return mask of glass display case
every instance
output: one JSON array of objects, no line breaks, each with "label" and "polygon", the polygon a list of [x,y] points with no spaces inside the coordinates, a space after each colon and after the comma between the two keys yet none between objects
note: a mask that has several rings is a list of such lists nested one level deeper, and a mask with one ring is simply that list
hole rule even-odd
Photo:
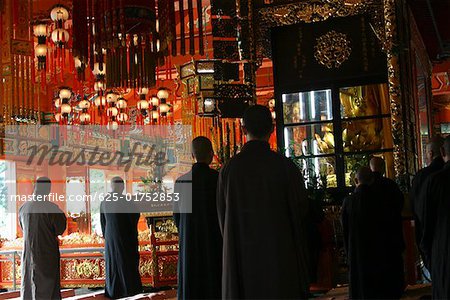
[{"label": "glass display case", "polygon": [[387,83],[349,86],[281,94],[283,118],[279,120],[277,126],[281,126],[282,135],[279,139],[286,155],[295,160],[297,164],[302,170],[307,183],[315,182],[326,188],[339,188],[352,186],[355,171],[362,165],[367,165],[372,156],[379,156],[384,158],[387,164],[387,176],[393,177],[393,161],[392,156],[393,146],[389,105],[388,88]]}]

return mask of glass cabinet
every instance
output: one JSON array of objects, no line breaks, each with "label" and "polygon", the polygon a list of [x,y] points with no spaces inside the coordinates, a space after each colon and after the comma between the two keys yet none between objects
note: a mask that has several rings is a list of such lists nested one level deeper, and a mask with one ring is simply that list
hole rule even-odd
[{"label": "glass cabinet", "polygon": [[293,158],[302,170],[307,184],[318,183],[321,187],[332,188],[343,188],[352,186],[354,173],[361,165],[367,165],[372,156],[380,156],[384,158],[387,164],[386,172],[389,177],[393,176],[392,140],[388,90],[387,83],[342,87],[335,87],[324,89],[281,94],[281,100],[282,118],[278,119],[278,139],[286,156]]}]

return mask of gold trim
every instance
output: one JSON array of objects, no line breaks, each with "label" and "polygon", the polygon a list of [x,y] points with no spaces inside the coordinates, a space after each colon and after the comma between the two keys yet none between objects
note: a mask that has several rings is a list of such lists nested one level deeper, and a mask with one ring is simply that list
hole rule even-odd
[{"label": "gold trim", "polygon": [[403,179],[406,174],[406,169],[405,162],[406,158],[404,149],[405,145],[403,115],[403,107],[400,84],[400,72],[399,57],[397,52],[398,48],[397,41],[397,30],[396,17],[395,0],[384,0],[385,39],[385,49],[387,53],[388,80],[392,131],[394,146],[394,168],[396,177],[401,181],[400,187],[405,191],[406,186],[403,183]]}]

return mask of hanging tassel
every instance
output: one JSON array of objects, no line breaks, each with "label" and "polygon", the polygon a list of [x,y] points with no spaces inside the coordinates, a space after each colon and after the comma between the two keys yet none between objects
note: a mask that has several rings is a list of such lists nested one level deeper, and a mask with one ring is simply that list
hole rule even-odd
[{"label": "hanging tassel", "polygon": [[195,39],[194,35],[195,31],[194,14],[193,4],[192,1],[194,0],[188,0],[188,7],[189,27],[189,54],[194,55],[195,53]]},{"label": "hanging tassel", "polygon": [[197,0],[197,8],[198,26],[199,26],[198,31],[199,37],[198,35],[199,45],[199,53],[200,55],[204,55],[204,51],[203,28],[203,15],[202,0]]}]

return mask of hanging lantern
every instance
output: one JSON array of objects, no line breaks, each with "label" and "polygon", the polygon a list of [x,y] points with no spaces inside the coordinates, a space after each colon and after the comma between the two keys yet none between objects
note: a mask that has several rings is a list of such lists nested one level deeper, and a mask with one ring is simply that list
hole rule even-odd
[{"label": "hanging lantern", "polygon": [[154,107],[158,106],[159,104],[159,100],[156,96],[152,96],[151,100],[150,101],[151,105]]},{"label": "hanging lantern", "polygon": [[97,96],[94,101],[95,106],[99,107],[100,106],[105,106],[107,102],[106,103],[106,98],[103,96]]},{"label": "hanging lantern", "polygon": [[72,92],[69,88],[63,87],[61,87],[59,92],[59,96],[62,100],[66,99],[70,99],[72,96]]},{"label": "hanging lantern", "polygon": [[84,74],[85,68],[85,64],[81,60],[79,57],[75,56],[74,59],[74,66],[77,71],[78,79],[84,81],[85,77]]},{"label": "hanging lantern", "polygon": [[109,123],[108,121],[107,128],[109,130],[114,130],[114,131],[118,129],[119,125],[118,122],[114,121],[110,121]]},{"label": "hanging lantern", "polygon": [[86,110],[90,108],[90,104],[91,105],[89,101],[85,99],[84,99],[80,101],[78,105],[79,108],[82,109]]},{"label": "hanging lantern", "polygon": [[61,21],[63,22],[68,20],[69,18],[69,13],[67,9],[65,7],[58,5],[53,8],[50,14],[52,21],[57,22]]},{"label": "hanging lantern", "polygon": [[72,109],[72,107],[67,103],[63,103],[61,106],[61,112],[64,116],[65,113],[66,115],[71,113]]},{"label": "hanging lantern", "polygon": [[79,119],[82,124],[87,124],[89,123],[91,118],[90,114],[86,113],[82,113],[81,115],[80,113]]},{"label": "hanging lantern", "polygon": [[166,102],[161,99],[161,104],[159,106],[159,110],[161,114],[161,116],[166,116],[170,109],[170,107]]},{"label": "hanging lantern", "polygon": [[104,82],[102,81],[96,81],[94,84],[94,89],[97,93],[99,91],[104,90],[105,86]]},{"label": "hanging lantern", "polygon": [[109,107],[107,110],[107,116],[110,117],[114,117],[118,115],[119,111],[116,107]]},{"label": "hanging lantern", "polygon": [[139,100],[137,103],[137,108],[142,111],[143,110],[147,110],[149,107],[149,103],[145,100]]},{"label": "hanging lantern", "polygon": [[127,102],[125,98],[119,98],[117,102],[116,103],[116,107],[120,109],[124,109],[127,108]]},{"label": "hanging lantern", "polygon": [[44,43],[47,36],[47,24],[45,23],[40,23],[36,25],[35,25],[33,29],[33,34],[38,38],[38,42],[39,42],[39,38],[44,38]]},{"label": "hanging lantern", "polygon": [[105,75],[106,73],[106,65],[104,62],[102,65],[102,69],[100,69],[100,63],[96,62],[94,65],[93,74],[97,77],[101,77]]},{"label": "hanging lantern", "polygon": [[62,118],[62,117],[61,113],[57,112],[59,113],[55,113],[54,117],[56,121],[56,122],[60,122]]},{"label": "hanging lantern", "polygon": [[158,111],[154,110],[151,112],[152,119],[155,121],[157,121],[159,117]]},{"label": "hanging lantern", "polygon": [[149,89],[145,87],[141,88],[140,88],[138,92],[140,95],[147,95],[149,91]]},{"label": "hanging lantern", "polygon": [[111,91],[106,94],[106,98],[108,103],[112,103],[112,104],[116,103],[119,97],[120,96],[116,93],[112,91]]},{"label": "hanging lantern", "polygon": [[62,102],[63,101],[59,98],[55,98],[54,103],[55,107],[58,108],[61,106]]},{"label": "hanging lantern", "polygon": [[120,113],[119,115],[118,113],[117,119],[116,117],[117,121],[118,121],[123,123],[128,121],[128,117],[129,118],[127,114],[125,113]]},{"label": "hanging lantern", "polygon": [[47,46],[44,44],[38,44],[35,48],[35,53],[37,58],[39,59],[43,58],[44,62],[45,62],[46,57],[47,53]]},{"label": "hanging lantern", "polygon": [[165,88],[160,88],[157,93],[157,97],[162,100],[163,99],[168,99],[169,97],[169,91]]},{"label": "hanging lantern", "polygon": [[69,35],[68,31],[62,28],[58,28],[52,31],[51,38],[54,44],[60,47],[62,47],[69,39]]},{"label": "hanging lantern", "polygon": [[38,60],[38,69],[40,70],[45,69],[46,64],[47,48],[46,44],[47,34],[47,26],[45,23],[41,23],[34,26],[33,31],[34,35],[36,36],[38,40],[38,44],[35,48],[35,54]]}]

